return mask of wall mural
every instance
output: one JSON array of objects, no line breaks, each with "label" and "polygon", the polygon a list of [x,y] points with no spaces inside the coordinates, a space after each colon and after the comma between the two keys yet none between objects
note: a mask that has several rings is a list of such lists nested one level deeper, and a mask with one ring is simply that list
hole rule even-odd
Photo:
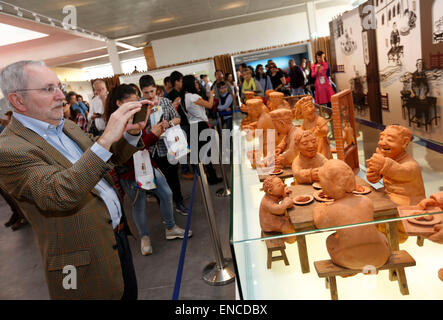
[{"label": "wall mural", "polygon": [[405,45],[411,45],[411,41],[408,36],[417,26],[416,1],[404,0],[389,0],[377,13],[377,18],[381,25],[382,33],[386,32],[391,36],[386,40],[387,54],[387,64],[381,64],[386,66],[380,71],[380,78],[383,87],[388,87],[399,80],[402,74],[406,72],[404,65]]},{"label": "wall mural", "polygon": [[352,55],[357,49],[357,45],[355,40],[349,36],[348,30],[346,30],[345,33],[345,39],[342,41],[340,41],[340,44],[342,52],[346,55]]},{"label": "wall mural", "polygon": [[403,84],[403,90],[400,92],[401,96],[402,110],[403,118],[409,121],[409,126],[415,126],[416,128],[420,128],[424,127],[426,131],[430,131],[433,125],[438,126],[440,117],[437,106],[437,97],[432,95],[433,89],[432,91],[433,84],[438,84],[442,79],[443,70],[426,70],[422,59],[418,59],[416,63],[416,70],[413,72],[408,72],[403,75],[400,80]]},{"label": "wall mural", "polygon": [[361,76],[358,71],[355,71],[355,77],[349,80],[350,84],[353,95],[354,106],[356,111],[359,115],[367,115],[369,108],[367,101],[367,94],[365,94],[365,90],[367,93],[367,88],[366,76]]},{"label": "wall mural", "polygon": [[443,1],[434,1],[432,16],[433,16],[433,44],[437,44],[441,42],[443,42]]}]

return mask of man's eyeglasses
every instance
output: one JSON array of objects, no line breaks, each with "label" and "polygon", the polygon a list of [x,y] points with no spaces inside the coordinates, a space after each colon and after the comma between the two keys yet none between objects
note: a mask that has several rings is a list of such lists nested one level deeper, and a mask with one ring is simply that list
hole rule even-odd
[{"label": "man's eyeglasses", "polygon": [[57,86],[53,85],[51,85],[45,88],[31,89],[22,89],[14,91],[16,92],[20,92],[33,91],[37,90],[39,91],[43,91],[52,94],[56,94],[57,90],[58,89],[63,92],[63,87],[61,84]]}]

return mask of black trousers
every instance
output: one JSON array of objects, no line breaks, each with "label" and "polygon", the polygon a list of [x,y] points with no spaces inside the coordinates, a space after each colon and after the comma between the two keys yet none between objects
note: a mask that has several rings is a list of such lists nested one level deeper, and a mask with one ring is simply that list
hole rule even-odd
[{"label": "black trousers", "polygon": [[[207,174],[208,182],[209,182],[213,181],[217,179],[217,176],[215,168],[214,168],[212,162],[208,164],[204,165],[205,170]],[[204,121],[200,121],[200,122],[192,124],[190,125],[193,126],[197,126],[198,135],[200,136],[200,134],[203,130],[208,129],[209,129],[208,123]],[[198,152],[200,152],[200,149],[208,142],[198,140]],[[209,151],[208,156],[210,156],[210,152]]]},{"label": "black trousers", "polygon": [[21,210],[18,206],[15,200],[4,190],[3,191],[0,187],[0,195],[3,196],[3,197],[10,207],[12,211],[12,214],[8,222],[13,224],[19,220],[19,219],[24,217],[24,216]]},{"label": "black trousers", "polygon": [[114,232],[115,237],[122,270],[122,274],[124,282],[124,292],[121,300],[137,300],[138,296],[138,292],[137,281],[131,253],[127,236],[124,230],[118,232]]},{"label": "black trousers", "polygon": [[153,156],[153,160],[157,165],[161,171],[164,175],[171,190],[173,194],[173,199],[176,204],[182,202],[183,200],[178,170],[179,170],[179,164],[174,165],[169,162],[166,156],[164,157],[158,157],[158,155]]}]

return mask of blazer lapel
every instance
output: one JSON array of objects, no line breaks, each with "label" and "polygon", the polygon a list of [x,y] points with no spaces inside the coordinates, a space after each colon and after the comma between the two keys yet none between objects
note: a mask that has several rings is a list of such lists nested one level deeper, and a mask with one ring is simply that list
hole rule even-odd
[{"label": "blazer lapel", "polygon": [[70,168],[72,165],[70,161],[63,156],[60,152],[47,142],[39,135],[33,131],[23,126],[16,118],[12,117],[9,127],[14,133],[23,138],[32,144],[40,148],[59,164],[65,168]]},{"label": "blazer lapel", "polygon": [[[32,144],[40,148],[41,149],[59,164],[63,167],[67,169],[72,167],[72,163],[56,149],[52,145],[47,142],[39,135],[33,131],[25,127],[16,119],[13,116],[9,125],[8,126],[14,133],[23,138]],[[72,139],[79,144],[84,152],[83,146],[85,142],[83,141],[80,143],[70,134],[72,131],[68,129],[66,132],[64,128],[64,132]],[[90,191],[97,196],[101,196],[94,188]]]}]

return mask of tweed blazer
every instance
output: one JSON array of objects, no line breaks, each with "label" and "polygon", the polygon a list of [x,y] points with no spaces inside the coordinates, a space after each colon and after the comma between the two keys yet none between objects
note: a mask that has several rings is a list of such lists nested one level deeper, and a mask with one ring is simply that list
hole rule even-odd
[{"label": "tweed blazer", "polygon": [[[13,117],[10,123],[0,136],[0,185],[18,202],[36,235],[40,249],[47,283],[51,299],[120,299],[124,289],[123,277],[110,215],[105,204],[94,187],[103,177],[115,188],[114,182],[108,172],[116,165],[125,163],[134,153],[144,148],[143,142],[139,142],[137,148],[132,146],[123,138],[111,147],[112,157],[107,164],[89,149],[94,143],[94,139],[79,128],[74,122],[67,120],[64,125],[63,132],[76,142],[84,152],[83,156],[73,164],[35,132],[25,127]],[[77,273],[77,289],[64,290],[63,279],[68,275],[63,273],[63,268],[68,265],[75,266]]]}]

